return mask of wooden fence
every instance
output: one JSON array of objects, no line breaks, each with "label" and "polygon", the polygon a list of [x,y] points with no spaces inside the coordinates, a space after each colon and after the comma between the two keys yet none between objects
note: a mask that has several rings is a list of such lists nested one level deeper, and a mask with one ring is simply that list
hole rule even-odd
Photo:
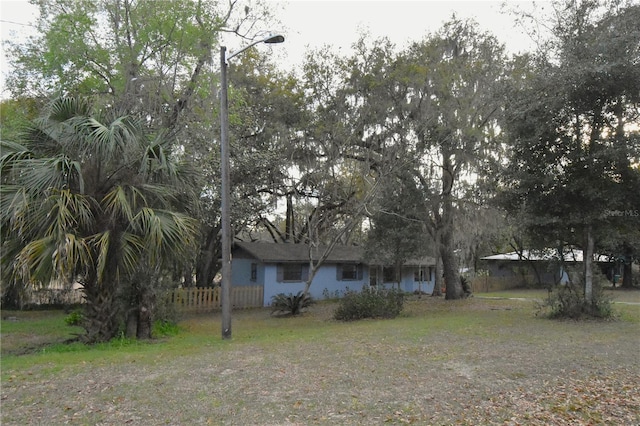
[{"label": "wooden fence", "polygon": [[64,306],[84,303],[84,292],[80,289],[41,288],[31,289],[32,288],[23,290],[20,296],[19,304],[21,308],[26,308],[36,306]]},{"label": "wooden fence", "polygon": [[[185,288],[172,290],[168,294],[168,301],[178,312],[203,312],[216,310],[221,308],[220,287],[215,287],[211,288]],[[235,286],[231,288],[231,302],[233,308],[242,308],[263,307],[263,286]]]},{"label": "wooden fence", "polygon": [[[186,288],[170,290],[167,294],[167,301],[179,312],[203,312],[216,310],[221,308],[220,287],[211,288]],[[60,306],[84,303],[84,295],[82,289],[38,289],[25,292],[22,296],[22,307],[55,305]],[[263,286],[234,286],[231,290],[232,308],[250,308],[263,306]]]},{"label": "wooden fence", "polygon": [[471,279],[471,286],[472,292],[476,293],[498,291],[507,290],[516,288],[531,287],[536,281],[534,275],[520,275],[518,276],[501,277],[479,276]]}]

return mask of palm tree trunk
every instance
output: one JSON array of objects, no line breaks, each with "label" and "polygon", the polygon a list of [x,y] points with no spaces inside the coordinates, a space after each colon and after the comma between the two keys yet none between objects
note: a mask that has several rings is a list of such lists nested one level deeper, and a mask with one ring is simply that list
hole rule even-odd
[{"label": "palm tree trunk", "polygon": [[137,326],[136,337],[139,339],[150,339],[152,331],[152,316],[154,301],[153,293],[149,282],[145,282],[145,286],[141,287],[141,293],[138,298],[139,303],[137,313]]},{"label": "palm tree trunk", "polygon": [[85,336],[82,338],[88,343],[96,343],[109,341],[117,335],[118,327],[118,305],[116,299],[116,287],[113,281],[107,281],[100,283],[95,279],[90,282],[86,283],[84,289],[86,302],[83,326],[85,330]]}]

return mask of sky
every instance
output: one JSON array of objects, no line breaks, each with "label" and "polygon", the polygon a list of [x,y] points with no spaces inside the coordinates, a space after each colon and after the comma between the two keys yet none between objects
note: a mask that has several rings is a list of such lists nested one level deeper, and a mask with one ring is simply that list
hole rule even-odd
[{"label": "sky", "polygon": [[[437,31],[454,13],[460,18],[474,18],[483,30],[491,31],[513,53],[532,49],[535,45],[523,29],[515,25],[513,16],[501,12],[503,3],[507,3],[508,8],[518,7],[531,9],[533,1],[435,1],[419,0],[409,1],[357,0],[347,1],[325,0],[265,0],[274,7],[276,16],[281,20],[281,26],[272,30],[282,33],[286,37],[285,43],[269,47],[275,58],[287,68],[295,68],[300,66],[307,50],[320,48],[325,45],[331,45],[337,52],[348,54],[352,44],[356,42],[362,32],[368,32],[374,39],[385,35],[400,49],[410,42],[422,40],[428,33]],[[0,29],[2,40],[25,36],[32,29],[27,25],[35,19],[36,10],[25,0],[0,0]],[[7,65],[3,49],[0,56],[0,69],[2,73],[0,80],[0,95],[5,96],[4,77]],[[228,40],[229,52],[243,47],[238,41]],[[544,7],[545,1],[538,1]]]},{"label": "sky", "polygon": [[[516,26],[514,17],[502,12],[501,4],[506,3],[507,8],[519,7],[529,9],[534,5],[531,1],[390,1],[374,1],[370,0],[350,1],[321,0],[309,1],[286,1],[270,1],[283,9],[278,13],[283,25],[282,30],[286,37],[285,43],[277,48],[283,50],[287,60],[294,64],[300,64],[307,48],[318,48],[326,44],[331,45],[343,52],[348,53],[352,44],[356,42],[363,31],[368,32],[374,39],[384,36],[388,37],[399,49],[412,42],[421,40],[429,33],[437,31],[454,13],[460,18],[471,18],[477,21],[482,29],[493,33],[513,53],[533,49],[535,44],[522,28]],[[544,2],[536,2],[542,6]]]}]

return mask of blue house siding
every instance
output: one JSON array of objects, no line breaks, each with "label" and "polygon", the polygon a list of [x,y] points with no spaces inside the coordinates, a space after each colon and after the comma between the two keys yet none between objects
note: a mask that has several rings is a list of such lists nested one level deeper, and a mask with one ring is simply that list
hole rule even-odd
[{"label": "blue house siding", "polygon": [[[317,300],[324,299],[327,295],[331,297],[343,295],[347,290],[360,291],[365,285],[369,286],[369,272],[366,264],[363,268],[362,278],[355,280],[337,280],[336,264],[327,264],[321,266],[314,278],[310,288],[310,295]],[[264,271],[263,279],[259,279],[258,284],[264,285],[264,306],[269,306],[273,296],[280,293],[289,294],[294,294],[304,290],[305,285],[304,281],[286,282],[278,282],[278,264],[272,264],[264,265],[258,264],[258,271]],[[432,293],[435,279],[433,271],[422,283],[415,281],[414,273],[416,268],[408,267],[403,269],[402,279],[400,287],[402,291],[411,292],[420,290],[425,293]],[[395,287],[398,283],[381,283],[386,287]],[[248,269],[251,265],[245,265]]]},{"label": "blue house siding", "polygon": [[[404,267],[401,274],[400,285],[400,289],[405,292],[413,292],[414,274],[414,268],[408,268]],[[386,281],[382,283],[386,287],[390,287],[397,288],[398,284],[396,281]]]},{"label": "blue house siding", "polygon": [[[238,259],[234,258],[232,262],[232,282],[234,286],[247,286],[264,285],[265,281],[264,265],[263,265],[255,260],[242,258]],[[251,274],[252,264],[256,264],[256,279],[252,280]]]},{"label": "blue house siding", "polygon": [[[236,243],[232,261],[232,286],[263,286],[263,306],[270,306],[273,296],[281,293],[294,294],[304,290],[308,266],[308,250],[305,246],[296,244]],[[362,248],[341,246],[334,249],[331,259],[327,259],[315,274],[310,289],[310,295],[318,300],[328,297],[342,296],[347,290],[359,291],[365,286],[369,286],[371,282],[370,270],[375,268],[378,284],[387,287],[398,286],[395,282],[382,283],[382,267],[371,267],[362,261]],[[401,291],[410,292],[420,290],[426,293],[431,293],[434,285],[433,260],[426,258],[417,263],[410,263],[402,267],[400,287]],[[302,278],[296,281],[283,281],[284,274],[295,276],[300,274],[300,269],[281,269],[280,265],[302,265]],[[415,280],[418,263],[431,274],[421,283]],[[351,274],[351,279],[340,279]]]},{"label": "blue house siding", "polygon": [[416,281],[414,276],[411,277],[412,287],[411,292],[420,291],[424,293],[430,294],[433,292],[435,283],[435,275],[434,268],[427,268],[427,275],[422,282]]},{"label": "blue house siding", "polygon": [[[421,291],[425,293],[432,293],[434,288],[435,278],[434,268],[432,268],[425,266],[423,268],[428,276],[425,276],[422,282],[415,280],[415,273],[419,268],[416,266],[405,266],[402,270],[400,285],[400,289],[405,292],[411,293],[417,291]],[[394,281],[390,281],[381,283],[386,287],[397,287],[398,283]]]},{"label": "blue house siding", "polygon": [[[337,280],[337,264],[326,264],[321,266],[314,277],[313,281],[310,288],[310,295],[315,299],[324,299],[327,292],[331,297],[337,294],[343,295],[346,290],[359,290],[366,284],[368,284],[368,276],[366,268],[361,279],[355,280]],[[277,264],[264,265],[265,274],[264,287],[264,296],[265,306],[270,305],[272,297],[280,293],[295,294],[304,290],[305,286],[304,281],[289,282],[278,282],[277,277]]]}]

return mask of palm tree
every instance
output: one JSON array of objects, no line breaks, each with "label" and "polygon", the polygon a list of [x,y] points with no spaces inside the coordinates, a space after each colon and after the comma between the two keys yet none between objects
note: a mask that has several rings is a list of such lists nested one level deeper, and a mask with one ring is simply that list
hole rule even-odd
[{"label": "palm tree", "polygon": [[[106,341],[115,336],[126,314],[118,303],[118,297],[124,293],[137,298],[139,311],[149,321],[145,298],[137,284],[140,276],[155,277],[169,264],[187,260],[196,246],[198,226],[193,216],[197,198],[193,193],[195,174],[170,155],[170,141],[161,134],[146,135],[142,124],[129,117],[114,117],[95,111],[84,99],[60,98],[51,103],[42,117],[35,121],[21,144],[3,141],[0,162],[3,182],[0,201],[2,245],[3,278],[17,284],[38,282],[46,283],[55,278],[81,282],[85,295],[85,338],[87,342]],[[142,334],[148,334],[148,327],[142,327]]]}]

